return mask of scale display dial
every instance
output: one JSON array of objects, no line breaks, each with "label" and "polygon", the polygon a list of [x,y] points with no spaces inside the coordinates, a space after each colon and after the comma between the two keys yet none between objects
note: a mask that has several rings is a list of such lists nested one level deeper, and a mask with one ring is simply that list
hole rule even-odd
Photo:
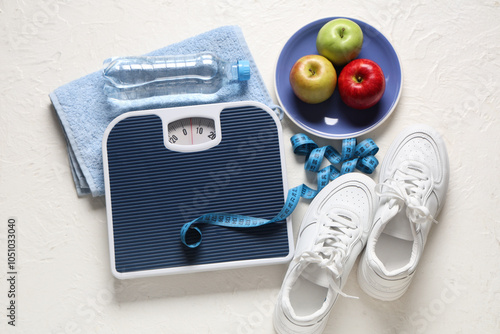
[{"label": "scale display dial", "polygon": [[202,144],[216,140],[217,136],[215,122],[213,119],[201,117],[188,117],[186,118],[178,119],[168,124],[168,140],[170,144],[177,145],[197,145]]}]

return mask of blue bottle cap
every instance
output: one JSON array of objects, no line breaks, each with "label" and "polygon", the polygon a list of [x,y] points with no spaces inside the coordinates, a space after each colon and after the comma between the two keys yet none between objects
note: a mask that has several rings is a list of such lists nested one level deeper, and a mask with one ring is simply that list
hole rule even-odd
[{"label": "blue bottle cap", "polygon": [[240,60],[237,62],[238,72],[238,80],[241,81],[246,81],[250,79],[250,65],[248,60]]}]

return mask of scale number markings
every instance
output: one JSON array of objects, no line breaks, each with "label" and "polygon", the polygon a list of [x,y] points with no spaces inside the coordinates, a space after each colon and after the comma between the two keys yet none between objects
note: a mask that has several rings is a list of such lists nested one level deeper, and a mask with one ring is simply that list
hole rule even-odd
[{"label": "scale number markings", "polygon": [[174,121],[168,124],[168,136],[170,144],[183,145],[196,145],[208,142],[216,139],[217,136],[215,127],[215,123],[213,119],[201,117],[188,117],[190,118],[185,118]]}]

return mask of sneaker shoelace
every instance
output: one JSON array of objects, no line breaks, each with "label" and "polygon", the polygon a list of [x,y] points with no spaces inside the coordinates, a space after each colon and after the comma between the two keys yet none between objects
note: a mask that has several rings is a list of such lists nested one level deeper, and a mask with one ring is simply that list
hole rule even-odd
[{"label": "sneaker shoelace", "polygon": [[428,191],[429,184],[433,185],[432,177],[426,176],[423,172],[418,169],[413,169],[409,168],[404,171],[400,169],[396,170],[398,175],[397,179],[391,178],[384,182],[376,185],[375,192],[382,198],[388,198],[389,208],[391,208],[395,205],[399,205],[399,211],[406,205],[406,214],[411,222],[418,224],[429,222],[437,223],[427,207],[423,204],[425,195]]},{"label": "sneaker shoelace", "polygon": [[[353,237],[353,233],[357,226],[355,222],[353,222],[351,218],[341,214],[330,212],[320,217],[321,230],[313,251],[307,251],[301,254],[300,261],[304,263],[315,263],[320,267],[330,270],[333,274],[335,278],[339,278],[343,272],[343,259],[345,258],[349,244]],[[330,284],[335,292],[345,297],[354,298],[358,297],[346,295],[341,289],[333,280],[330,280]]]}]

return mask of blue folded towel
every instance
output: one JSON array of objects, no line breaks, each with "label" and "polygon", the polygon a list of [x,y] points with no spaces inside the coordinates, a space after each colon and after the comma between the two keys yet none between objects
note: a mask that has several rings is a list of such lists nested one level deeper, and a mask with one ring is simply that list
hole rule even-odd
[{"label": "blue folded towel", "polygon": [[124,112],[138,110],[235,101],[258,101],[281,113],[279,106],[274,105],[270,97],[244,38],[241,29],[237,26],[224,26],[160,49],[147,54],[152,56],[163,55],[190,54],[206,51],[212,51],[221,58],[229,61],[245,59],[250,62],[251,70],[251,77],[249,81],[233,85],[228,85],[215,94],[205,95],[200,94],[157,97],[141,100],[112,102],[108,100],[103,91],[104,80],[101,71],[95,72],[57,88],[49,96],[62,125],[67,141],[70,164],[78,195],[102,196],[105,192],[102,159],[102,139],[106,128],[113,119]]}]

